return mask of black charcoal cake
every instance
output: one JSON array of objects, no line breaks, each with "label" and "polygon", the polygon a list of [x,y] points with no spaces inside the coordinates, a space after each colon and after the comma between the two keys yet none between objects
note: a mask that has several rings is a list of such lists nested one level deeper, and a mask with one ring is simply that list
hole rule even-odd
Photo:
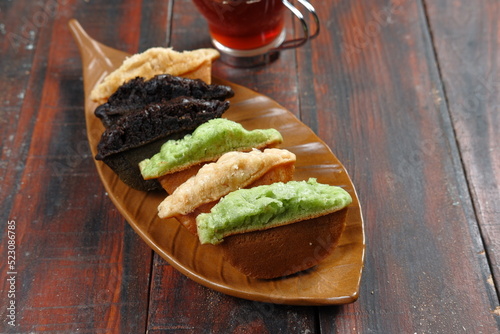
[{"label": "black charcoal cake", "polygon": [[166,74],[162,74],[154,77],[149,80],[139,77],[131,80],[119,87],[117,91],[111,95],[107,102],[96,108],[95,115],[100,118],[105,127],[109,127],[121,117],[138,109],[141,109],[153,103],[157,103],[177,98],[183,96],[189,96],[198,99],[223,101],[235,95],[229,86],[212,84],[210,86],[201,80],[178,77]]},{"label": "black charcoal cake", "polygon": [[[217,85],[207,85],[196,80],[181,80],[170,78],[166,81],[177,82],[182,82],[187,85],[183,92],[214,99],[202,99],[189,96],[176,97],[172,99],[167,98],[176,94],[163,94],[165,89],[156,92],[152,85],[149,89],[159,95],[154,98],[150,96],[147,104],[138,101],[144,97],[144,87],[135,90],[127,83],[125,89],[129,92],[128,99],[119,94],[112,99],[107,110],[121,110],[116,113],[100,111],[108,124],[98,144],[98,152],[95,158],[103,161],[119,176],[121,180],[132,188],[144,191],[160,190],[162,185],[156,180],[143,180],[138,167],[138,163],[156,153],[164,142],[170,139],[178,139],[190,133],[200,125],[214,118],[220,118],[229,107],[229,101],[223,100],[233,94],[230,87]],[[200,89],[206,93],[199,93]]]}]

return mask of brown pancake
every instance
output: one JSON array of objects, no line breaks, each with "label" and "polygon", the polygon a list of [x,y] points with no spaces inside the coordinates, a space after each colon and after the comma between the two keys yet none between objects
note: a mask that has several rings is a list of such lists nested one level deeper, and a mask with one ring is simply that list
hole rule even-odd
[{"label": "brown pancake", "polygon": [[346,208],[328,215],[270,229],[245,233],[227,237],[217,246],[222,248],[225,259],[233,266],[247,276],[260,279],[269,279],[287,276],[314,267],[330,254],[336,246],[345,227]]}]

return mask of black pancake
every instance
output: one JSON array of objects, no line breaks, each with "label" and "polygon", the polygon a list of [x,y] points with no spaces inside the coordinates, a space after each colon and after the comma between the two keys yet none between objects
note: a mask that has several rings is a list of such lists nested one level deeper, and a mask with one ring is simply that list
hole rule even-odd
[{"label": "black pancake", "polygon": [[212,119],[220,117],[229,108],[229,101],[208,100],[201,100],[190,97],[180,97],[172,100],[151,104],[144,108],[134,110],[121,117],[105,130],[98,145],[98,153],[95,158],[103,161],[117,173],[122,181],[135,189],[148,191],[156,189],[161,189],[161,185],[155,180],[143,180],[138,166],[139,162],[159,152],[161,145],[169,139],[178,139],[193,131],[200,125]]},{"label": "black pancake", "polygon": [[144,108],[150,104],[159,103],[183,96],[188,96],[196,99],[213,100],[217,100],[222,101],[233,96],[235,94],[229,86],[221,85],[209,85],[201,80],[178,77],[166,74],[156,76],[149,80],[139,77],[131,80],[119,87],[115,93],[111,95],[107,102],[96,108],[95,115],[100,118],[105,127],[109,127],[119,119],[135,110]]}]

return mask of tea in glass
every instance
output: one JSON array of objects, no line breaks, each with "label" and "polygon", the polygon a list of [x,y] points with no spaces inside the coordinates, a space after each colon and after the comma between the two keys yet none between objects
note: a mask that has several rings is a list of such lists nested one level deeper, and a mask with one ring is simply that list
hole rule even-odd
[{"label": "tea in glass", "polygon": [[217,48],[230,53],[232,51],[236,54],[240,51],[246,55],[258,54],[262,52],[262,48],[271,48],[279,46],[285,38],[284,21],[285,6],[281,0],[192,0],[208,22],[209,28],[212,39]]}]

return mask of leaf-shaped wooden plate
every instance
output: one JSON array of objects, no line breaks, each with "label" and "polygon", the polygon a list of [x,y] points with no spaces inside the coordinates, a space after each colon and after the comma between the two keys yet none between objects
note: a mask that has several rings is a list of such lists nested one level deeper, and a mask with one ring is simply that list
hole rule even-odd
[{"label": "leaf-shaped wooden plate", "polygon": [[[353,185],[345,169],[325,143],[291,113],[271,99],[244,87],[214,77],[214,82],[228,85],[233,88],[235,95],[231,100],[231,106],[223,117],[239,122],[247,129],[264,128],[274,128],[280,131],[285,139],[282,147],[295,153],[297,157],[295,178],[299,180],[315,177],[320,182],[344,187],[353,196],[353,203],[347,208],[346,227],[335,251],[315,267],[300,274],[276,280],[259,280],[246,277],[223,260],[219,247],[199,244],[198,240],[175,220],[160,221],[157,217],[157,206],[163,199],[163,195],[138,191],[127,187],[102,161],[96,161],[96,167],[110,198],[129,223],[149,246],[179,271],[198,283],[226,294],[257,301],[296,305],[328,305],[349,303],[357,300],[365,250],[363,224],[360,205]],[[79,47],[82,58],[85,96],[85,112],[88,137],[92,152],[95,156],[98,142],[104,129],[100,121],[93,113],[97,105],[88,98],[92,88],[108,74],[121,64],[128,54],[103,45],[88,36],[76,20],[71,20],[68,24]]]}]

